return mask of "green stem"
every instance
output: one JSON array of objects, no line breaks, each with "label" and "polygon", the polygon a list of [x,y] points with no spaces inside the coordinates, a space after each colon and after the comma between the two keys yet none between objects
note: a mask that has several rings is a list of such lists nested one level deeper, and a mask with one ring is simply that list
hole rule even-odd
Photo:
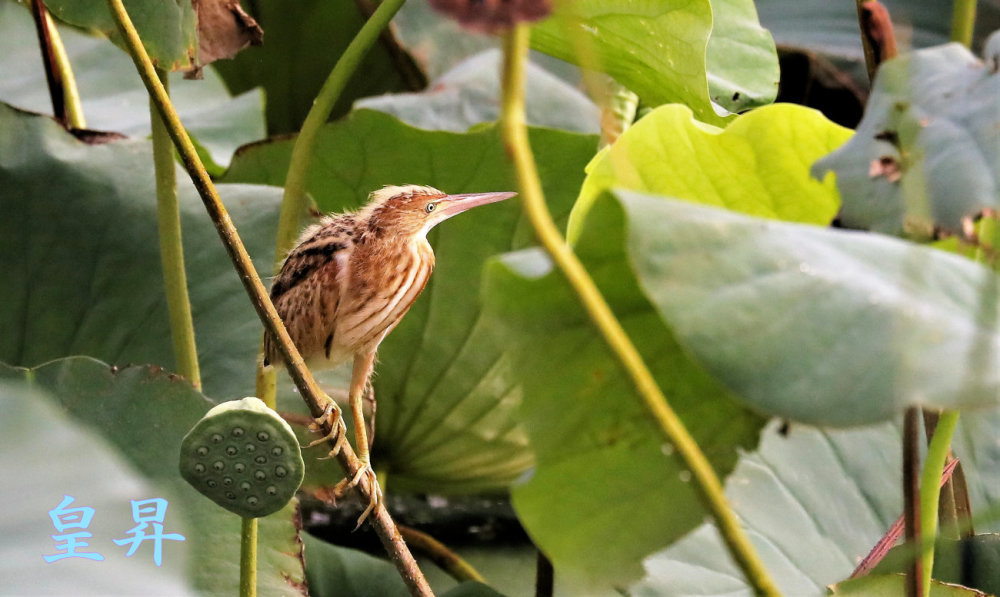
[{"label": "green stem", "polygon": [[[168,132],[151,98],[150,112],[157,201],[160,250],[174,353],[178,373],[190,381],[195,388],[201,388],[200,374],[190,301],[187,288],[175,166],[172,147]],[[167,72],[156,68],[156,74],[163,86],[168,92]]]},{"label": "green stem", "polygon": [[921,476],[920,493],[920,529],[924,538],[921,556],[922,580],[922,597],[928,597],[934,560],[934,539],[936,535],[938,523],[938,512],[941,477],[950,448],[952,437],[959,418],[958,411],[946,411],[941,413],[937,426],[929,445]]},{"label": "green stem", "polygon": [[257,570],[258,518],[242,518],[240,565],[240,597],[256,597],[257,589]]},{"label": "green stem", "polygon": [[86,122],[82,108],[79,92],[68,56],[57,29],[50,15],[46,11],[46,25],[50,31],[52,47],[56,65],[62,75],[64,100],[67,119],[67,124],[72,128],[82,129],[86,127]]},{"label": "green stem", "polygon": [[308,207],[309,198],[306,192],[306,176],[319,131],[327,121],[333,108],[350,78],[354,73],[363,58],[378,38],[380,34],[406,0],[383,0],[347,47],[325,81],[304,121],[293,147],[285,183],[281,212],[279,217],[277,249],[275,256],[276,267],[280,265],[297,236],[301,219]]},{"label": "green stem", "polygon": [[65,127],[80,129],[86,127],[78,90],[71,66],[59,33],[43,0],[34,0],[30,2],[33,16],[36,22],[42,56],[53,105],[54,115]]},{"label": "green stem", "polygon": [[961,43],[967,47],[971,47],[973,36],[976,14],[977,5],[976,0],[954,0],[951,33],[950,40]]},{"label": "green stem", "polygon": [[[293,146],[286,178],[278,225],[275,255],[275,273],[279,270],[288,251],[292,248],[300,230],[300,223],[311,202],[306,190],[306,177],[318,134],[322,127],[327,121],[344,88],[363,58],[377,40],[381,31],[385,29],[405,0],[384,0],[365,23],[343,53],[328,76],[307,115]],[[258,397],[273,410],[276,404],[276,371],[272,368],[259,368],[257,374]]]},{"label": "green stem", "polygon": [[[261,280],[208,174],[183,126],[127,13],[121,0],[106,0],[127,49],[148,92],[165,124],[171,139],[209,214],[257,313],[267,331],[273,335],[291,376],[314,417],[322,415],[330,400],[319,388],[295,346],[269,298]],[[412,595],[433,595],[430,587],[405,544],[383,501],[380,501],[370,517],[375,531]],[[335,457],[349,478],[354,478],[360,469],[361,463],[351,446],[345,442]],[[329,435],[342,415],[339,407],[333,404],[332,416],[322,424],[322,432]],[[366,503],[372,495],[372,485],[363,477],[355,487]]]},{"label": "green stem", "polygon": [[545,203],[539,178],[530,147],[525,122],[524,93],[525,66],[527,61],[529,30],[525,25],[518,25],[504,37],[504,60],[502,86],[501,131],[505,148],[513,161],[523,206],[540,242],[566,277],[595,325],[632,380],[646,407],[663,433],[676,448],[676,452],[690,470],[704,505],[714,518],[727,547],[757,593],[763,595],[779,595],[778,587],[770,577],[728,503],[721,484],[709,462],[669,405],[646,365],[587,272],[560,234]]}]

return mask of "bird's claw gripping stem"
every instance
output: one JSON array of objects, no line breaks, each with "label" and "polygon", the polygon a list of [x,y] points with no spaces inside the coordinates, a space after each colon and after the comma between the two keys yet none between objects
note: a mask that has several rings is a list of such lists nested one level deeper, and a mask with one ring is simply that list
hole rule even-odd
[{"label": "bird's claw gripping stem", "polygon": [[362,460],[361,465],[353,477],[349,479],[343,479],[335,488],[335,493],[341,495],[358,486],[362,478],[367,475],[371,492],[370,492],[368,505],[359,518],[355,530],[359,529],[368,516],[379,504],[382,500],[383,496],[375,473],[371,466],[370,462],[366,460]]},{"label": "bird's claw gripping stem", "polygon": [[325,436],[306,445],[303,449],[308,448],[324,443],[328,441],[333,442],[333,447],[330,452],[325,458],[331,458],[336,456],[341,451],[343,444],[346,440],[346,427],[340,410],[332,399],[329,399],[322,415],[314,419],[315,423],[311,426],[314,430],[321,431],[326,427],[330,427],[330,432]]}]

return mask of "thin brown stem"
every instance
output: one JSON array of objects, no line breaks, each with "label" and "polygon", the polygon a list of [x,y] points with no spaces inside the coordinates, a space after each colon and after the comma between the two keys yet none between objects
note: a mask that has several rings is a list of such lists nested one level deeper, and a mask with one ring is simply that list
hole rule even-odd
[{"label": "thin brown stem", "polygon": [[403,537],[411,547],[429,558],[439,567],[457,581],[462,582],[467,581],[486,582],[482,575],[464,559],[445,545],[430,535],[416,529],[399,524],[399,529]]},{"label": "thin brown stem", "polygon": [[53,107],[53,113],[56,120],[65,127],[69,128],[69,121],[65,103],[62,75],[57,65],[55,50],[53,46],[50,26],[51,22],[44,0],[30,0],[30,5],[35,24],[50,96]]},{"label": "thin brown stem", "polygon": [[[920,448],[920,407],[911,407],[906,410],[903,429],[903,473],[904,519],[905,536],[910,545],[920,545],[921,537],[920,526],[920,480],[921,472],[919,452]],[[906,597],[917,597],[921,595],[923,580],[921,561],[918,557],[914,557],[907,567],[906,584]]]},{"label": "thin brown stem", "polygon": [[870,83],[874,81],[877,70],[881,63],[897,56],[898,53],[893,25],[888,11],[885,6],[876,0],[856,0],[861,38]]},{"label": "thin brown stem", "polygon": [[[903,536],[905,523],[905,516],[901,515],[872,549],[851,574],[849,578],[857,578],[868,574],[888,553],[896,544],[899,539]],[[956,459],[948,464],[944,470],[941,481],[942,487],[951,479],[954,472],[960,464],[960,460]],[[913,556],[916,557],[916,551]]]},{"label": "thin brown stem", "polygon": [[535,597],[552,597],[554,593],[554,569],[552,563],[542,551],[538,549],[536,568]]},{"label": "thin brown stem", "polygon": [[[169,134],[221,238],[257,313],[268,332],[274,336],[292,378],[313,415],[317,417],[323,414],[327,400],[300,355],[268,296],[267,292],[211,180],[164,89],[156,75],[154,67],[123,5],[121,0],[107,0],[109,7],[140,76],[166,125]],[[371,518],[375,530],[412,595],[433,595],[431,589],[404,542],[384,503],[380,502],[373,512]],[[354,478],[361,464],[351,447],[345,444],[336,457],[348,476]],[[355,487],[367,501],[372,493],[372,487],[365,477]],[[332,432],[335,419],[324,423],[323,432],[327,434]]]}]

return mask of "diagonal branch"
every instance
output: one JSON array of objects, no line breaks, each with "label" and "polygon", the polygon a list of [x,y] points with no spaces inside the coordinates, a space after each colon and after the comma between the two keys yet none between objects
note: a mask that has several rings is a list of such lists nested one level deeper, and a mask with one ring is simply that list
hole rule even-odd
[{"label": "diagonal branch", "polygon": [[[156,74],[155,69],[123,5],[121,0],[107,0],[111,12],[140,76],[164,122],[168,132],[230,256],[254,307],[268,332],[275,337],[290,374],[313,415],[319,417],[327,406],[325,398],[296,348],[276,311],[228,214],[194,147]],[[412,595],[432,595],[431,589],[408,549],[383,502],[379,502],[371,517],[376,532]],[[360,467],[360,462],[350,445],[345,444],[336,457],[349,477],[354,478]],[[361,482],[355,486],[367,502],[372,492],[371,486],[363,476]],[[328,423],[324,423],[323,432],[329,434],[332,430]],[[333,405],[338,415],[340,409]]]},{"label": "diagonal branch", "polygon": [[780,595],[778,588],[768,573],[725,497],[721,482],[706,457],[669,404],[638,351],[581,263],[559,232],[544,201],[541,185],[527,136],[524,101],[525,69],[528,55],[529,27],[516,24],[504,37],[504,61],[502,79],[501,132],[505,148],[513,163],[525,212],[539,240],[571,285],[595,326],[632,381],[646,408],[663,434],[676,448],[676,453],[684,465],[690,469],[703,504],[713,517],[727,547],[756,593],[762,595]]}]

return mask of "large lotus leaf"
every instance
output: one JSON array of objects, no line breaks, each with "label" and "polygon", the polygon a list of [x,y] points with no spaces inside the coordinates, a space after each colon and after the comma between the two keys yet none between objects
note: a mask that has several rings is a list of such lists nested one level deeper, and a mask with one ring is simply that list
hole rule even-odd
[{"label": "large lotus leaf", "polygon": [[[0,254],[11,266],[0,296],[5,333],[0,340],[0,360],[30,366],[64,355],[85,353],[113,363],[150,362],[171,367],[169,332],[161,282],[148,143],[131,140],[90,147],[69,136],[51,121],[0,107],[0,183],[6,192],[0,199]],[[439,252],[437,270],[421,300],[383,346],[376,387],[379,398],[378,459],[392,473],[394,486],[401,490],[469,491],[504,487],[530,464],[526,442],[509,415],[517,403],[517,393],[506,386],[503,350],[484,333],[476,298],[481,263],[491,254],[530,243],[531,234],[514,201],[465,214],[431,233]],[[378,112],[363,112],[322,134],[312,190],[325,207],[356,205],[368,191],[388,182],[422,181],[454,191],[513,188],[496,129],[465,135],[420,132]],[[259,345],[260,326],[214,230],[190,187],[182,185],[182,209],[189,280],[204,383],[208,395],[231,398],[252,393],[254,356]],[[220,184],[220,189],[260,271],[270,273],[279,189]],[[565,218],[595,138],[539,129],[533,136],[561,218]],[[266,163],[252,174],[284,177],[290,142],[255,145],[240,155],[240,168]]]},{"label": "large lotus leaf", "polygon": [[[491,255],[532,244],[533,236],[515,200],[471,211],[438,226],[428,234],[437,254],[436,269],[426,289],[402,322],[381,345],[374,387],[379,407],[374,459],[387,468],[391,486],[403,490],[467,491],[503,488],[531,464],[525,438],[512,417],[521,395],[508,378],[511,363],[502,346],[487,331],[480,310],[478,295],[482,266]],[[431,185],[451,193],[517,188],[495,126],[464,134],[419,131],[381,113],[362,110],[320,132],[306,187],[324,212],[359,206],[370,191],[386,184],[414,182]],[[535,128],[529,133],[547,194],[557,218],[563,222],[582,180],[583,167],[594,151],[596,137]],[[276,184],[284,179],[292,144],[288,139],[252,145],[238,154],[225,180]]]},{"label": "large lotus leaf", "polygon": [[[856,3],[821,0],[756,0],[760,21],[772,34],[779,44],[801,47],[831,55],[863,62],[862,48],[859,37]],[[902,47],[910,45],[918,49],[949,42],[953,3],[939,0],[882,0],[882,4],[890,11]],[[1000,25],[1000,0],[980,0],[977,5],[976,32],[977,44]]]},{"label": "large lotus leaf", "polygon": [[[169,71],[189,68],[196,65],[198,42],[197,17],[193,2],[189,0],[172,1],[166,0],[124,0],[123,4],[138,32],[148,53],[155,64]],[[78,27],[100,31],[120,45],[124,46],[106,1],[102,0],[47,0],[46,5],[54,17]]]},{"label": "large lotus leaf", "polygon": [[[355,108],[368,108],[388,113],[413,126],[426,129],[463,132],[476,124],[498,120],[500,110],[500,72],[502,57],[500,50],[488,50],[467,59],[437,79],[424,92],[401,94],[390,94],[362,99],[355,103]],[[528,63],[525,75],[526,79],[525,99],[526,109],[526,121],[533,126],[543,126],[584,133],[599,133],[600,112],[593,102],[576,88],[533,63]]]},{"label": "large lotus leaf", "polygon": [[806,223],[828,224],[836,213],[839,203],[833,180],[817,181],[809,175],[809,168],[815,160],[840,146],[850,135],[850,131],[829,121],[817,111],[789,104],[775,104],[739,116],[723,131],[696,121],[686,107],[678,105],[663,106],[646,115],[588,165],[587,176],[572,214],[569,229],[570,241],[576,237],[591,205],[604,189],[618,188],[647,192],[717,206],[752,215]]},{"label": "large lotus leaf", "polygon": [[[238,93],[258,87],[263,88],[266,95],[267,130],[271,135],[297,132],[320,89],[336,62],[365,22],[360,7],[369,4],[343,0],[257,0],[244,4],[265,31],[264,43],[241,52],[232,60],[218,61],[212,64],[225,80],[231,91]],[[395,56],[383,43],[376,43],[362,60],[357,70],[347,83],[333,111],[333,116],[338,117],[347,113],[357,98],[397,91],[409,91],[424,84],[423,76],[414,70],[415,77],[402,75],[410,59],[404,50]]]},{"label": "large lotus leaf", "polygon": [[[51,395],[62,411],[116,447],[119,455],[155,489],[154,495],[133,495],[131,499],[168,498],[166,533],[172,531],[169,522],[182,519],[186,540],[176,545],[164,541],[163,567],[171,566],[171,558],[181,551],[187,555],[187,581],[203,595],[234,595],[239,583],[240,518],[216,506],[183,481],[177,468],[177,455],[182,438],[213,404],[182,379],[151,366],[131,367],[119,370],[91,358],[75,357],[58,360],[27,371],[0,366],[0,377],[26,379]],[[294,501],[277,513],[259,520],[258,585],[262,594],[298,594],[304,575],[298,531],[293,521],[296,507]],[[66,461],[58,457],[43,467],[45,476],[68,466],[74,466],[73,474],[83,480],[102,473],[102,466],[90,466],[69,451]],[[69,477],[58,495],[32,495],[38,510],[33,519],[44,525],[45,510],[57,505],[62,493],[73,495],[77,484]],[[34,445],[48,426],[43,423],[39,429],[31,429]],[[30,476],[9,478],[7,483],[34,482]],[[109,548],[101,548],[106,558],[125,557]],[[150,557],[149,547],[141,547],[134,557]],[[127,501],[117,507],[129,512]],[[46,529],[39,526],[38,532],[45,537]],[[132,526],[124,526],[122,534]]]},{"label": "large lotus leaf", "polygon": [[673,0],[665,2],[628,2],[620,0],[585,0],[555,3],[552,16],[532,28],[532,44],[534,48],[574,63],[608,73],[623,85],[634,91],[649,105],[677,102],[690,106],[702,121],[721,122],[713,104],[720,106],[723,113],[738,111],[772,102],[777,92],[778,64],[773,39],[757,22],[754,4],[747,0]]},{"label": "large lotus leaf", "polygon": [[952,44],[909,53],[882,65],[863,118],[853,139],[839,150],[814,165],[817,173],[834,170],[844,203],[840,220],[848,227],[868,228],[891,234],[926,233],[936,228],[960,232],[963,218],[978,214],[983,208],[1000,208],[1000,144],[996,135],[1000,122],[1000,81],[995,64],[983,64],[959,44]]},{"label": "large lotus leaf", "polygon": [[[89,128],[117,132],[131,136],[147,136],[151,132],[148,95],[128,56],[114,49],[103,39],[60,24],[59,28],[80,92],[82,109]],[[202,80],[185,80],[179,75],[170,76],[172,99],[188,131],[211,152],[213,160],[224,165],[238,146],[264,137],[263,98],[261,90],[253,90],[232,99],[218,75],[208,68]],[[51,114],[52,108],[31,14],[9,0],[0,0],[0,53],[5,59],[0,62],[0,100],[27,110]]]},{"label": "large lotus leaf", "polygon": [[[848,430],[824,430],[793,424],[785,435],[776,423],[763,435],[758,452],[744,456],[726,483],[726,492],[768,568],[786,596],[825,595],[827,586],[846,578],[902,513],[900,432],[898,425],[884,424]],[[753,595],[740,572],[729,557],[714,525],[706,524],[671,547],[646,560],[647,578],[631,587],[630,594],[640,597],[725,597]],[[962,417],[956,432],[955,453],[963,462],[974,512],[981,512],[1000,498],[1000,454],[995,429],[1000,423],[1000,410],[994,409]],[[998,520],[976,519],[976,527],[979,532],[998,528]]]},{"label": "large lotus leaf", "polygon": [[[150,143],[128,139],[96,146],[80,142],[48,118],[25,114],[0,104],[0,259],[6,265],[5,282],[0,289],[0,361],[28,367],[67,355],[86,354],[114,364],[151,363],[174,369],[157,238],[156,207]],[[189,181],[180,184],[181,213],[189,284],[204,387],[208,395],[219,398],[237,398],[254,392],[253,368],[261,327],[220,241]],[[219,189],[261,272],[270,272],[280,189],[222,184]]]},{"label": "large lotus leaf", "polygon": [[[628,231],[628,260],[647,296],[687,349],[726,385],[761,412],[822,425],[847,425],[889,419],[913,404],[954,409],[997,404],[1000,393],[999,279],[994,272],[965,258],[888,237],[757,219],[726,211],[623,191],[603,199],[607,210],[624,210]],[[592,213],[583,226],[604,229],[605,221]]]},{"label": "large lotus leaf", "polygon": [[[520,383],[522,424],[530,437],[537,463],[532,476],[513,491],[515,509],[529,534],[553,562],[561,588],[572,587],[567,594],[603,594],[638,577],[640,559],[674,541],[703,522],[706,514],[691,484],[690,473],[679,463],[672,447],[656,426],[624,372],[594,328],[571,289],[539,249],[507,254],[488,268],[484,294],[492,324],[507,333],[512,377]],[[576,245],[576,250],[645,359],[670,402],[721,476],[734,467],[738,447],[753,447],[763,420],[738,405],[733,398],[681,349],[628,270],[621,212],[596,214]]]},{"label": "large lotus leaf", "polygon": [[[113,448],[65,415],[46,392],[18,381],[0,380],[0,438],[0,472],[5,480],[4,508],[0,509],[0,574],[3,578],[5,594],[28,596],[66,595],[99,596],[139,594],[173,596],[192,595],[184,575],[189,553],[187,543],[163,541],[162,567],[154,565],[151,542],[144,543],[133,557],[126,557],[128,546],[119,547],[111,541],[128,537],[125,533],[136,525],[131,516],[130,501],[166,496],[131,470],[125,460]],[[57,507],[67,494],[75,500],[67,508],[92,507],[95,513],[85,531],[92,534],[76,552],[98,554],[103,560],[65,558],[48,563],[42,556],[65,554],[67,548],[58,549],[52,536],[81,531],[73,528],[59,533],[47,513]],[[178,501],[169,501],[165,531],[190,536],[189,528],[177,512]]]}]

